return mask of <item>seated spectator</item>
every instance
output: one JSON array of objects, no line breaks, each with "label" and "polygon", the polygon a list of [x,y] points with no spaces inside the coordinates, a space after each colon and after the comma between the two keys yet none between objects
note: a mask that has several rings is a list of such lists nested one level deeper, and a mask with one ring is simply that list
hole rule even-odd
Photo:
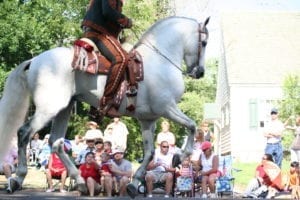
[{"label": "seated spectator", "polygon": [[1,160],[0,167],[0,173],[5,175],[5,179],[6,177],[8,184],[8,188],[7,186],[6,190],[8,193],[12,193],[11,184],[12,173],[15,173],[16,169],[16,168],[18,161],[17,156],[18,158],[17,149],[16,145],[12,145],[9,150],[8,152],[2,161]]},{"label": "seated spectator", "polygon": [[85,155],[89,152],[95,152],[96,150],[95,145],[95,141],[97,137],[98,136],[93,134],[93,133],[90,132],[85,135],[85,140],[87,145],[86,148],[82,149],[79,153],[75,161],[75,163],[78,167],[79,166],[85,162]]},{"label": "seated spectator", "polygon": [[95,142],[95,150],[96,148],[95,153],[95,157],[96,161],[98,164],[99,166],[101,163],[101,155],[104,151],[104,146],[103,141],[100,137],[100,139],[97,139]]},{"label": "seated spectator", "polygon": [[45,169],[47,167],[49,159],[51,152],[51,148],[49,144],[49,139],[50,135],[48,133],[46,136],[45,134],[44,140],[43,147],[42,145],[41,151],[38,157],[39,163],[39,165],[43,168],[41,169]]},{"label": "seated spectator", "polygon": [[176,180],[177,180],[176,186],[179,192],[180,191],[191,191],[193,190],[194,176],[192,163],[190,157],[185,157],[179,166],[180,168],[178,172],[178,176]]},{"label": "seated spectator", "polygon": [[203,152],[200,157],[199,161],[199,165],[202,169],[200,173],[201,179],[202,194],[202,198],[206,198],[208,197],[208,193],[207,186],[208,185],[210,193],[210,198],[216,198],[215,191],[215,182],[216,178],[220,176],[221,173],[220,173],[218,169],[219,167],[219,158],[216,154],[215,156],[212,149],[212,145],[210,142],[206,141],[202,143],[201,148]]},{"label": "seated spectator", "polygon": [[173,154],[169,152],[169,145],[167,141],[162,141],[160,144],[160,150],[155,152],[153,159],[150,162],[147,167],[147,170],[145,178],[147,190],[148,192],[148,197],[153,197],[152,194],[153,188],[153,184],[158,182],[167,184],[166,185],[165,190],[165,197],[168,198],[171,192],[173,184],[174,178],[174,173],[176,169],[172,167],[172,164]]},{"label": "seated spectator", "polygon": [[179,172],[179,176],[184,177],[193,177],[193,173],[191,160],[190,157],[185,157],[187,158],[184,158],[180,166]]},{"label": "seated spectator", "polygon": [[297,161],[293,161],[290,165],[290,169],[288,173],[285,175],[284,179],[284,190],[287,191],[292,191],[293,195],[291,196],[296,196],[297,190],[299,190],[300,185],[299,180],[300,182],[300,174],[299,163]]},{"label": "seated spectator", "polygon": [[[115,188],[115,191],[119,191],[119,195],[121,196],[125,196],[126,194],[126,189],[127,185],[130,181],[130,179],[132,175],[132,166],[131,162],[125,159],[124,158],[124,150],[120,148],[118,148],[113,150],[113,155],[112,164],[110,165],[110,169],[116,179],[119,188]],[[105,178],[105,189],[107,193],[108,197],[112,195],[113,183],[113,177],[107,176]]]},{"label": "seated spectator", "polygon": [[99,194],[101,190],[100,179],[100,172],[99,170],[100,168],[95,159],[95,153],[91,152],[87,152],[85,156],[85,162],[79,166],[79,173],[84,180],[88,189],[88,194],[84,194],[87,195],[93,196]]},{"label": "seated spectator", "polygon": [[109,141],[104,141],[104,152],[111,154],[112,152],[112,143]]},{"label": "seated spectator", "polygon": [[37,162],[38,156],[41,150],[41,148],[43,145],[43,141],[39,139],[39,133],[35,133],[30,141],[29,146],[29,153],[31,160],[31,164],[33,165],[37,164]]},{"label": "seated spectator", "polygon": [[[102,192],[104,192],[104,187],[103,187],[105,184],[105,179],[109,179],[109,181],[111,177],[112,179],[113,187],[117,189],[118,187],[117,183],[116,178],[117,177],[113,176],[113,173],[110,168],[111,168],[110,166],[112,163],[111,157],[109,153],[105,152],[104,151],[101,155],[101,162],[102,160],[100,167],[101,180]],[[107,177],[109,178],[104,178]]]},{"label": "seated spectator", "polygon": [[53,187],[53,183],[52,179],[55,178],[60,178],[61,182],[60,187],[60,191],[61,193],[65,193],[64,187],[67,176],[67,170],[62,162],[56,153],[51,153],[49,160],[48,168],[47,168],[46,172],[46,176],[49,187],[46,191],[47,192],[54,192],[55,190]]},{"label": "seated spectator", "polygon": [[[257,198],[264,198],[268,195],[269,196],[274,196],[275,187],[267,173],[265,167],[268,163],[272,162],[274,165],[273,160],[273,158],[271,154],[264,154],[264,155],[260,164],[256,167],[255,176],[248,184],[248,185],[243,195],[243,197]],[[281,169],[276,165],[279,171]],[[275,172],[273,169],[273,173]]]}]

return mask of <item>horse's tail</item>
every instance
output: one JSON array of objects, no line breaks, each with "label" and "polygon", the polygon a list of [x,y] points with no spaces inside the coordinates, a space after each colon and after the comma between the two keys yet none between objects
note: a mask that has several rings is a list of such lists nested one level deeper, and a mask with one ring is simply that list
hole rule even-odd
[{"label": "horse's tail", "polygon": [[29,106],[29,94],[28,85],[26,79],[26,74],[25,70],[30,64],[32,60],[27,60],[22,63],[11,72],[8,77],[6,81],[2,97],[0,100],[0,159],[2,160],[9,149],[11,143],[16,137],[18,129],[24,122]]}]

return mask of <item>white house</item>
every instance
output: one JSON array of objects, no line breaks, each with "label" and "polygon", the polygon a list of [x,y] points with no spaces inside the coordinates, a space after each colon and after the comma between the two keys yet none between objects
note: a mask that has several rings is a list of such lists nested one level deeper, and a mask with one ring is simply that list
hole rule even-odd
[{"label": "white house", "polygon": [[232,12],[222,14],[220,25],[222,34],[221,55],[218,76],[216,103],[216,107],[220,114],[219,118],[215,120],[218,128],[218,132],[217,151],[221,154],[230,154],[236,159],[242,162],[259,161],[263,155],[265,144],[265,140],[262,133],[262,127],[269,119],[270,111],[273,106],[275,101],[282,98],[282,84],[285,77],[289,74],[300,74],[300,12]]}]

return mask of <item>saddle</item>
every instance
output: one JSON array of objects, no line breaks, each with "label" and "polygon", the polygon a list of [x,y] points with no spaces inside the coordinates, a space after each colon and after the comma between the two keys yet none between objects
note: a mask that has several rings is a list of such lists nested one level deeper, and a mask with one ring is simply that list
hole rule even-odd
[{"label": "saddle", "polygon": [[[115,93],[113,100],[106,102],[101,98],[99,102],[99,107],[96,111],[100,112],[100,119],[104,116],[113,117],[120,117],[120,112],[119,114],[118,109],[126,93],[127,101],[127,105],[126,109],[131,112],[134,112],[135,108],[135,104],[138,86],[138,82],[142,81],[144,77],[143,69],[143,65],[142,58],[138,51],[134,49],[129,52],[129,57],[127,66],[125,68],[125,72],[123,76],[122,80]],[[75,41],[73,46],[74,50],[74,54],[72,64],[72,66],[74,69],[83,71],[87,73],[96,75],[99,74],[107,75],[109,80],[113,80],[119,72],[118,70],[111,70],[111,62],[104,57],[98,49],[96,45],[90,39],[86,38],[82,38]],[[109,87],[113,82],[109,81],[106,84],[105,89]],[[93,115],[97,115],[97,113],[93,113]]]}]

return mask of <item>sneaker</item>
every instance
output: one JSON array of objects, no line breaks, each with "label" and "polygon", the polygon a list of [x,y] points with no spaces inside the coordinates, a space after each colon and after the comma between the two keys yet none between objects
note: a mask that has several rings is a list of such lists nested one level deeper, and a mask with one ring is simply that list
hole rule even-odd
[{"label": "sneaker", "polygon": [[147,196],[148,198],[152,198],[154,196],[152,194],[148,194]]},{"label": "sneaker", "polygon": [[217,195],[215,193],[211,193],[210,196],[210,198],[217,198]]},{"label": "sneaker", "polygon": [[62,190],[61,188],[60,193],[66,193],[67,191],[63,189]]},{"label": "sneaker", "polygon": [[169,198],[169,195],[166,194],[165,196],[164,194],[164,198]]},{"label": "sneaker", "polygon": [[50,188],[45,191],[48,193],[50,193],[55,191],[55,189],[51,188],[53,189]]},{"label": "sneaker", "polygon": [[201,198],[205,199],[206,197],[207,199],[207,194],[202,194]]}]

